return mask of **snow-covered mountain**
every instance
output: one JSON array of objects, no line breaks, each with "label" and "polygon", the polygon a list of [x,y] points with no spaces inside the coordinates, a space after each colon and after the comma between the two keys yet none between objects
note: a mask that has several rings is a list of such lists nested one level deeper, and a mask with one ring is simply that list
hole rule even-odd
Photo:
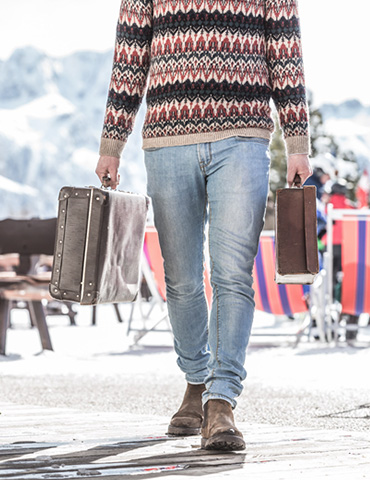
[{"label": "snow-covered mountain", "polygon": [[[10,216],[19,218],[56,216],[58,190],[65,185],[83,186],[100,184],[94,172],[98,156],[98,151],[112,62],[112,53],[79,52],[61,59],[51,58],[44,53],[33,48],[29,47],[16,50],[8,60],[0,63],[0,219]],[[145,192],[145,173],[140,132],[144,113],[144,105],[138,115],[135,129],[126,147],[121,169],[121,189]]]},{"label": "snow-covered mountain", "polygon": [[366,167],[369,171],[370,163],[370,106],[364,106],[359,100],[353,99],[341,103],[337,105],[331,104],[323,104],[320,108],[324,121],[326,132],[334,136],[342,152],[353,152],[361,172]]},{"label": "snow-covered mountain", "polygon": [[[98,185],[98,179],[94,172],[98,156],[98,151],[112,62],[113,53],[80,52],[61,58],[52,58],[37,49],[26,47],[15,51],[8,60],[0,62],[0,219],[10,216],[19,218],[56,216],[58,190],[65,185]],[[321,107],[328,133],[332,133],[344,151],[353,150],[362,168],[370,162],[370,107],[364,107],[357,99],[337,105],[326,104]],[[144,103],[137,116],[135,128],[125,149],[120,169],[122,189],[145,192],[145,173],[141,143],[141,128],[145,112]]]}]

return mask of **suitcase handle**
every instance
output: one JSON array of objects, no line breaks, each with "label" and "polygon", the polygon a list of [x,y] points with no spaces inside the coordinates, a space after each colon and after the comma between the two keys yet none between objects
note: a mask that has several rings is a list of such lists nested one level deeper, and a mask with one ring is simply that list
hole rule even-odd
[{"label": "suitcase handle", "polygon": [[[107,175],[102,177],[102,183],[100,188],[104,190],[107,190],[112,187],[110,185],[111,178],[109,174]],[[116,190],[122,193],[134,193],[132,192],[120,190]]]},{"label": "suitcase handle", "polygon": [[[100,188],[104,190],[108,190],[108,188],[111,188],[109,184],[111,180],[110,176],[109,174],[103,177],[102,178],[102,183]],[[144,195],[146,203],[146,206],[148,209],[149,205],[149,198],[145,195]],[[119,190],[117,191],[123,193],[135,194],[134,192]]]},{"label": "suitcase handle", "polygon": [[102,189],[106,189],[111,188],[110,185],[111,178],[110,175],[107,175],[102,177],[102,182],[101,187]]},{"label": "suitcase handle", "polygon": [[292,187],[298,188],[302,188],[301,179],[297,172],[295,176],[295,178],[294,176]]},{"label": "suitcase handle", "polygon": [[[108,174],[102,177],[102,183],[100,188],[105,189],[112,188],[110,184],[111,180],[111,177],[109,173]],[[118,182],[119,184],[120,179],[120,175],[118,173]],[[116,185],[118,186],[118,184]]]}]

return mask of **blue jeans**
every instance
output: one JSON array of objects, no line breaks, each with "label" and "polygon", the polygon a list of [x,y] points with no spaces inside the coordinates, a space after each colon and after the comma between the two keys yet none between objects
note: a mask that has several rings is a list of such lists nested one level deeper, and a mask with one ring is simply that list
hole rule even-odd
[{"label": "blue jeans", "polygon": [[[260,235],[263,226],[268,190],[270,160],[268,150],[268,140],[248,137],[234,137],[214,142],[182,146],[145,149],[145,159],[148,181],[148,194],[152,200],[155,225],[158,231],[164,263],[169,315],[174,335],[174,345],[178,358],[177,362],[189,383],[196,384],[205,383],[206,389],[203,395],[203,404],[210,399],[223,399],[236,406],[235,398],[243,391],[242,382],[246,376],[244,365],[254,312],[254,292],[252,288],[252,272]],[[213,300],[209,321],[203,278],[205,227],[208,218],[209,225],[209,246]]]}]

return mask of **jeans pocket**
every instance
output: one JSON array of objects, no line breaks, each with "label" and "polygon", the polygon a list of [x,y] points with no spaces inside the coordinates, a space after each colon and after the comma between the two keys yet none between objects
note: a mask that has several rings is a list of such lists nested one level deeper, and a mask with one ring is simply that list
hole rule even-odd
[{"label": "jeans pocket", "polygon": [[254,143],[258,143],[263,145],[268,146],[270,142],[270,140],[262,137],[256,137],[240,136],[236,136],[237,139],[244,142]]},{"label": "jeans pocket", "polygon": [[159,150],[164,147],[148,147],[150,148],[145,148],[144,151],[147,152],[154,152]]}]

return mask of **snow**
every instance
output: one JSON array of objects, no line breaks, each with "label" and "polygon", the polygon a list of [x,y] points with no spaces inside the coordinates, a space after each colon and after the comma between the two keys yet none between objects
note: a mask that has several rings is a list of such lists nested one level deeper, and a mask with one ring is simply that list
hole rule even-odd
[{"label": "snow", "polygon": [[362,105],[359,101],[354,99],[350,101],[344,102],[338,105],[324,104],[321,109],[325,123],[325,131],[329,134],[333,135],[340,147],[342,152],[353,152],[361,169],[369,168],[370,162],[370,108]]},{"label": "snow", "polygon": [[18,108],[16,113],[21,117],[26,117],[38,119],[49,120],[56,115],[61,116],[71,115],[75,112],[76,108],[73,104],[64,97],[58,93],[50,93],[35,99]]},{"label": "snow", "polygon": [[[82,186],[100,184],[95,172],[112,61],[112,53],[78,52],[64,58],[55,59],[34,48],[26,47],[15,51],[11,57],[0,65],[0,174],[3,178],[2,184],[13,185],[10,181],[25,184],[25,196],[9,188],[6,195],[2,197],[0,219],[9,217],[22,218],[38,217],[47,218],[56,215],[58,192],[65,185]],[[136,127],[128,143],[120,171],[124,190],[145,192],[145,173],[142,150],[138,147],[141,143],[141,126],[145,112],[142,108],[138,115]],[[30,202],[29,189],[37,193]]]},{"label": "snow", "polygon": [[[370,127],[366,125],[354,123],[353,120],[347,119],[342,119],[332,118],[327,120],[326,124],[325,124],[328,131],[335,133],[335,135],[349,137],[354,137],[366,135],[369,135],[370,131]],[[370,120],[369,118],[365,120]]]},{"label": "snow", "polygon": [[[0,357],[0,370],[2,375],[21,376],[68,375],[114,378],[129,370],[131,375],[164,374],[169,377],[178,377],[182,375],[176,364],[176,355],[172,347],[172,334],[165,332],[150,333],[139,342],[137,346],[133,346],[133,334],[127,335],[127,320],[119,324],[112,305],[100,305],[97,310],[97,326],[91,326],[91,307],[78,307],[77,327],[70,326],[68,317],[48,316],[48,321],[54,352],[46,351],[40,352],[40,343],[37,329],[30,329],[28,315],[25,310],[13,310],[12,316],[13,328],[8,330],[8,357]],[[336,347],[332,344],[310,341],[304,336],[297,348],[292,348],[293,342],[287,343],[286,339],[274,339],[266,337],[262,340],[252,335],[247,353],[246,364],[249,381],[254,382],[262,381],[272,387],[293,387],[326,391],[329,383],[331,391],[341,391],[343,387],[368,390],[370,386],[369,376],[364,374],[370,361],[370,331],[365,331],[367,342],[362,345],[368,348],[357,348],[341,344]],[[269,325],[275,327],[275,333],[279,331],[280,324],[271,316],[257,311],[253,328]],[[123,319],[128,319],[131,305],[119,305]],[[137,318],[135,326],[142,325]],[[365,326],[367,317],[362,321]]]},{"label": "snow", "polygon": [[[50,374],[109,375],[119,375],[122,369],[122,361],[117,361],[117,356],[133,350],[129,347],[133,342],[133,334],[127,337],[127,323],[119,324],[112,305],[102,305],[97,307],[97,326],[91,326],[92,308],[87,306],[74,306],[79,309],[76,318],[77,327],[69,326],[69,319],[65,316],[52,316],[47,318],[54,351],[40,351],[41,347],[37,329],[30,329],[28,313],[21,309],[14,310],[12,314],[13,328],[8,330],[7,351],[8,359],[0,357],[0,368],[2,374],[13,375],[25,375],[31,371],[38,376]],[[173,357],[173,362],[169,362],[168,369],[174,373],[178,371],[172,346],[172,335],[168,333],[155,333],[148,337],[153,349],[164,346],[164,353],[160,352],[151,356],[151,368],[155,368],[161,364],[163,360],[167,362],[168,355]],[[148,367],[145,356],[137,355],[132,365],[132,373],[143,371]],[[123,318],[127,319],[130,311],[130,305],[120,305],[120,310]],[[132,349],[140,353],[143,347],[137,346]]]},{"label": "snow", "polygon": [[17,182],[12,181],[7,178],[0,175],[0,190],[1,190],[14,193],[18,195],[25,195],[36,196],[37,194],[37,190],[31,187],[28,187]]},{"label": "snow", "polygon": [[92,170],[94,170],[96,166],[96,162],[97,160],[96,156],[96,152],[93,151],[87,148],[82,147],[77,149],[73,152],[71,157],[71,161],[80,167],[89,168]]}]

